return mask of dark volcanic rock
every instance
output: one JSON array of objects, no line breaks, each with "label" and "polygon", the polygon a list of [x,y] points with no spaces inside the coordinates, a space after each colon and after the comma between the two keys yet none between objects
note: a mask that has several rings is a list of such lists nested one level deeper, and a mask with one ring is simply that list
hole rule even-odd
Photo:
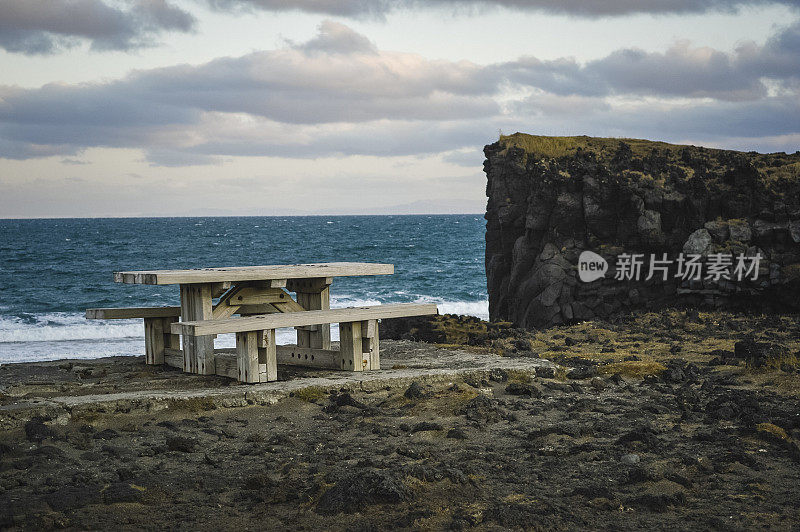
[{"label": "dark volcanic rock", "polygon": [[735,357],[744,360],[746,365],[753,368],[761,368],[767,366],[780,366],[781,358],[786,354],[781,346],[765,342],[755,342],[753,339],[749,338],[735,343],[734,347]]},{"label": "dark volcanic rock", "polygon": [[51,429],[46,425],[44,423],[42,417],[34,417],[25,424],[25,431],[27,439],[32,442],[40,442],[52,435]]},{"label": "dark volcanic rock", "polygon": [[339,513],[351,513],[362,510],[369,505],[379,503],[397,503],[409,499],[411,495],[410,491],[398,477],[387,471],[381,470],[357,470],[341,479],[321,496],[316,508],[317,512],[324,515],[331,515]]},{"label": "dark volcanic rock", "polygon": [[63,511],[75,509],[99,502],[101,496],[99,487],[95,485],[67,485],[43,496],[44,501],[48,503],[51,508],[56,511]]},{"label": "dark volcanic rock", "polygon": [[512,395],[517,395],[533,397],[539,398],[543,395],[540,390],[534,386],[526,383],[512,382],[506,388],[506,392]]},{"label": "dark volcanic rock", "polygon": [[472,399],[466,403],[459,413],[466,416],[471,421],[492,423],[500,421],[506,416],[506,412],[499,407],[497,400],[492,399],[482,394]]},{"label": "dark volcanic rock", "polygon": [[167,450],[190,453],[195,452],[198,443],[193,439],[179,436],[175,436],[167,438],[166,442]]},{"label": "dark volcanic rock", "polygon": [[408,399],[418,399],[424,397],[424,392],[422,387],[419,383],[415,381],[408,387],[404,393],[404,396]]},{"label": "dark volcanic rock", "polygon": [[[486,268],[491,320],[512,322],[516,327],[535,328],[618,314],[637,308],[656,308],[679,305],[734,306],[781,310],[800,309],[800,179],[797,170],[800,154],[756,154],[646,141],[579,137],[538,137],[516,133],[486,147],[487,196]],[[707,279],[705,268],[699,280],[676,279],[676,263],[672,263],[665,281],[659,273],[647,282],[650,254],[660,259],[665,252],[669,260],[675,261],[680,253],[703,255],[702,261],[716,253],[762,257],[757,278]],[[585,251],[593,251],[609,263],[604,277],[591,282],[580,282],[577,270],[578,256]],[[644,255],[640,280],[614,280],[617,257],[624,253]]]}]

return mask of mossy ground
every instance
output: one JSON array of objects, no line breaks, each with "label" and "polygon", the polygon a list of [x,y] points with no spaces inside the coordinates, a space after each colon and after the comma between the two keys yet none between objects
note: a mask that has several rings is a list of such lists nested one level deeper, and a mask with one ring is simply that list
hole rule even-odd
[{"label": "mossy ground", "polygon": [[[613,320],[597,320],[533,331],[514,329],[509,323],[489,324],[485,322],[482,330],[473,327],[468,341],[475,345],[442,344],[441,347],[463,349],[509,357],[532,356],[548,359],[566,366],[574,366],[578,358],[599,363],[599,374],[638,378],[661,373],[672,360],[679,359],[705,367],[724,352],[733,354],[736,342],[746,338],[772,345],[776,354],[761,368],[748,367],[742,360],[725,359],[726,364],[712,366],[712,372],[739,375],[754,384],[770,382],[787,393],[800,393],[800,373],[785,370],[789,368],[800,369],[800,315],[750,315],[725,312],[700,312],[675,309],[653,312],[642,312]],[[437,325],[449,336],[449,325],[458,321],[451,316]]]}]

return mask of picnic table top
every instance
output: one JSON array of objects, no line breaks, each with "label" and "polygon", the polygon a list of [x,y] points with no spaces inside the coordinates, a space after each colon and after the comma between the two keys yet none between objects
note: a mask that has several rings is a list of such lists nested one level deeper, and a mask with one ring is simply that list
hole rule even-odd
[{"label": "picnic table top", "polygon": [[114,272],[114,281],[119,283],[159,285],[249,281],[284,279],[320,278],[329,277],[394,274],[394,264],[346,262],[328,263],[254,266],[172,270],[127,271]]}]

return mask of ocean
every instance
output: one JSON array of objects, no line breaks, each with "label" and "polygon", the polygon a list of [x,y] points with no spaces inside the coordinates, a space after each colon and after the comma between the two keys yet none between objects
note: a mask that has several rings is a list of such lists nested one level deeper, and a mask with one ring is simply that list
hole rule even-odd
[{"label": "ocean", "polygon": [[[178,285],[149,286],[114,284],[112,272],[122,270],[167,269],[345,261],[394,263],[395,275],[337,278],[331,288],[331,307],[340,307],[401,302],[437,302],[441,313],[469,314],[488,320],[488,300],[484,267],[485,222],[481,215],[399,215],[385,216],[226,217],[0,220],[0,363],[144,354],[142,320],[85,320],[84,309],[94,307],[179,305]],[[278,331],[279,343],[294,343],[294,331],[290,329]],[[221,335],[215,344],[220,347],[233,347],[233,335]],[[334,328],[332,337],[338,340],[338,331]]]}]

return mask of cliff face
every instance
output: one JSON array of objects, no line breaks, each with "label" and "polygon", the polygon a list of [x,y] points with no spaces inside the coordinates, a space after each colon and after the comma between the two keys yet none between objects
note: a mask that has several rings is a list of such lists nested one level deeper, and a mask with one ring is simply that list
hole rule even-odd
[{"label": "cliff face", "polygon": [[[512,321],[517,326],[532,328],[606,316],[636,308],[693,305],[770,308],[776,310],[800,310],[800,151],[792,155],[747,153],[639,140],[580,137],[541,137],[516,133],[486,147],[487,203],[486,264],[491,319]],[[609,264],[604,277],[590,282],[581,281],[577,267],[583,251],[593,251]],[[701,268],[700,276],[678,261],[695,257]],[[646,280],[654,257],[669,271],[655,268],[651,279]],[[622,267],[641,262],[640,271]],[[628,272],[622,279],[615,279],[619,270]],[[761,256],[756,274],[753,258]]]}]

